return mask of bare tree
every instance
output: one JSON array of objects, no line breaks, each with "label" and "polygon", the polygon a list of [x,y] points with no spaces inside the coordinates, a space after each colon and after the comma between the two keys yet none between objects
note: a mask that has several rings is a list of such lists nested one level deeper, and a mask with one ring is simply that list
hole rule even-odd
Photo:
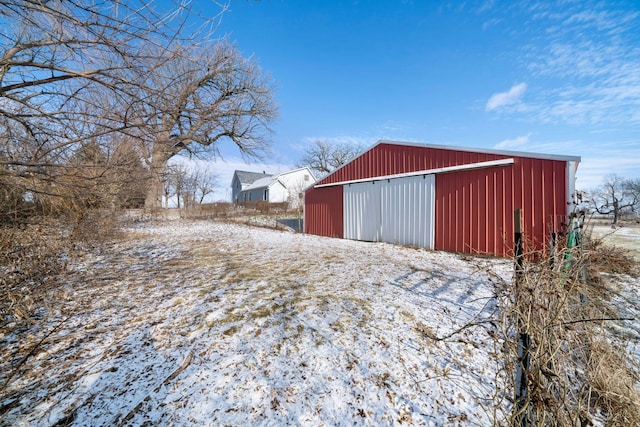
[{"label": "bare tree", "polygon": [[193,18],[186,1],[163,13],[151,7],[159,3],[144,0],[95,2],[90,0],[62,1],[0,0],[0,129],[3,136],[0,140],[0,175],[5,187],[24,187],[25,191],[50,196],[62,196],[56,183],[64,173],[70,157],[86,141],[101,145],[124,138],[138,141],[136,151],[151,173],[152,180],[146,198],[146,207],[160,207],[162,191],[162,176],[169,158],[183,150],[196,152],[206,147],[209,153],[218,154],[216,144],[221,139],[230,139],[248,156],[258,155],[265,149],[268,126],[276,111],[268,78],[264,77],[254,61],[244,59],[231,43],[211,41],[211,33],[193,31],[188,25]]},{"label": "bare tree", "polygon": [[166,198],[168,208],[168,199],[174,195],[176,198],[177,208],[180,208],[184,206],[184,202],[189,198],[190,186],[189,172],[185,166],[180,164],[166,166],[163,176],[163,185],[164,183],[163,193]]},{"label": "bare tree", "polygon": [[233,142],[244,155],[257,156],[266,151],[270,122],[275,118],[277,109],[273,100],[270,80],[263,76],[255,61],[243,58],[235,46],[223,40],[215,43],[203,44],[174,51],[152,75],[144,102],[134,106],[133,113],[140,122],[138,127],[143,133],[140,139],[144,144],[148,165],[153,174],[145,206],[152,208],[159,206],[161,191],[161,176],[170,158],[183,151],[198,155],[203,153],[219,155],[218,142],[225,139]]},{"label": "bare tree", "polygon": [[50,181],[60,174],[68,157],[85,141],[99,142],[99,138],[112,133],[126,130],[127,126],[114,113],[117,102],[131,96],[130,86],[134,78],[147,71],[140,67],[138,44],[162,38],[156,22],[159,16],[152,17],[144,4],[130,1],[127,6],[119,2],[79,2],[12,0],[0,0],[0,19],[3,28],[0,40],[0,113],[3,128],[12,136],[3,141],[4,163],[16,178],[34,181],[38,178]]},{"label": "bare tree", "polygon": [[363,152],[363,148],[359,145],[346,143],[334,143],[324,140],[315,140],[313,144],[306,148],[305,153],[298,166],[302,167],[307,166],[318,172],[322,176],[327,175],[348,162]]},{"label": "bare tree", "polygon": [[202,204],[206,196],[213,193],[219,186],[219,175],[214,172],[208,167],[196,167],[192,172],[190,178],[192,189],[192,198],[196,203]]},{"label": "bare tree", "polygon": [[640,180],[633,180],[620,177],[614,174],[612,174],[605,177],[601,186],[591,192],[591,204],[597,213],[604,215],[613,215],[613,224],[616,224],[621,216],[627,213],[633,213],[638,209],[640,202]]}]

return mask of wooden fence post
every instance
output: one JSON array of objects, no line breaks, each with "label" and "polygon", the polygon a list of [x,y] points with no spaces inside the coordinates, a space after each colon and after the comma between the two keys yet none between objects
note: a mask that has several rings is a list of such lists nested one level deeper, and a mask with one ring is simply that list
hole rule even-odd
[{"label": "wooden fence post", "polygon": [[523,239],[522,212],[520,208],[514,211],[514,247],[515,269],[515,303],[517,319],[517,354],[515,404],[514,427],[525,427],[529,426],[529,417],[530,409],[528,391],[528,379],[530,360],[530,337],[527,331],[527,324],[523,321],[521,310],[523,309],[521,287],[523,286],[524,274],[524,254]]}]

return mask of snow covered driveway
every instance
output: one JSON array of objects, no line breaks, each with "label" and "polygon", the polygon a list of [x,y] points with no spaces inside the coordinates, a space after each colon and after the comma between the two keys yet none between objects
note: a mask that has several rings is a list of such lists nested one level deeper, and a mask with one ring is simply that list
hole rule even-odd
[{"label": "snow covered driveway", "polygon": [[[491,269],[506,279],[512,274],[509,261],[468,259],[456,255],[384,244],[340,240],[211,221],[183,221],[171,223],[148,223],[125,230],[130,237],[72,264],[55,313],[25,334],[3,336],[0,381],[8,385],[0,401],[4,413],[0,425],[208,425],[491,425],[491,406],[496,396],[496,345],[484,327],[467,328],[445,341],[436,341],[467,323],[486,319],[495,308],[494,287],[484,269]],[[39,351],[30,356],[22,369],[16,372],[17,357],[42,340]]]}]

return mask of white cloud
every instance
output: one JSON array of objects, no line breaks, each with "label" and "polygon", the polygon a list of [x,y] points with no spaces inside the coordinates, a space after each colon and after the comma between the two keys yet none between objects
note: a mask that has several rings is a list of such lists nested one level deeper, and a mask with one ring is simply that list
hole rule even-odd
[{"label": "white cloud", "polygon": [[573,14],[562,24],[565,26],[570,26],[574,24],[592,28],[601,31],[605,31],[610,34],[617,34],[631,28],[635,25],[635,21],[640,14],[637,12],[621,12],[609,10],[603,10],[596,12],[592,10],[584,10]]},{"label": "white cloud", "polygon": [[513,86],[506,92],[502,92],[492,95],[489,99],[486,104],[486,111],[491,111],[501,107],[509,105],[514,104],[520,101],[525,92],[527,88],[527,83],[520,83]]},{"label": "white cloud", "polygon": [[605,153],[599,156],[588,155],[582,156],[582,161],[578,168],[577,177],[577,188],[581,190],[586,190],[593,189],[601,185],[605,176],[614,172],[620,177],[638,179],[638,166],[637,161],[629,156],[638,156],[640,154],[637,150],[636,153]]},{"label": "white cloud", "polygon": [[488,11],[494,8],[495,4],[495,0],[486,0],[488,1],[484,1],[482,5],[479,7],[478,12],[479,13],[487,12]]},{"label": "white cloud", "polygon": [[531,135],[531,133],[523,136],[519,136],[513,139],[506,139],[500,142],[493,147],[497,149],[511,148],[518,147],[529,143],[529,139]]},{"label": "white cloud", "polygon": [[392,120],[388,120],[376,127],[376,132],[383,134],[397,134],[398,132],[402,132],[406,130],[406,125],[400,122]]},{"label": "white cloud", "polygon": [[482,26],[483,31],[484,30],[486,30],[489,28],[497,25],[502,22],[502,20],[498,18],[493,18],[486,21],[484,22]]},{"label": "white cloud", "polygon": [[640,115],[640,51],[637,46],[638,23],[640,12],[612,8],[606,3],[587,5],[582,2],[577,2],[550,13],[540,15],[534,14],[528,27],[532,29],[545,29],[532,34],[538,42],[524,45],[520,62],[526,65],[526,69],[530,74],[529,78],[537,81],[536,96],[527,98],[527,111],[521,111],[528,118],[545,123],[565,123],[573,125],[638,124]]}]

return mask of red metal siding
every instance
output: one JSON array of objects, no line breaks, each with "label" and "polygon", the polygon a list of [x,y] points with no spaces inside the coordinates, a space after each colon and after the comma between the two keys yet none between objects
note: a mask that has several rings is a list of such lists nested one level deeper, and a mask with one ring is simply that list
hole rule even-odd
[{"label": "red metal siding", "polygon": [[553,231],[559,231],[562,227],[562,222],[568,213],[567,196],[567,162],[526,158],[521,158],[515,163],[520,166],[516,169],[514,182],[519,182],[514,195],[514,209],[521,208],[523,212],[523,223],[528,243],[535,249],[543,249],[549,235]]},{"label": "red metal siding", "polygon": [[[559,231],[567,212],[566,161],[511,156],[506,154],[482,153],[406,145],[381,143],[366,152],[342,168],[320,181],[318,185],[389,175],[511,158],[515,159],[513,165],[436,174],[435,229],[435,248],[448,251],[511,256],[513,234],[513,209],[522,209],[525,235],[531,249],[543,250],[550,231]],[[306,194],[305,232],[337,237],[343,237],[343,211],[342,186],[309,189]]]},{"label": "red metal siding", "polygon": [[343,190],[342,186],[332,186],[334,187],[312,188],[306,191],[305,196],[305,208],[304,229],[305,233],[334,237],[343,238]]},{"label": "red metal siding", "polygon": [[560,230],[567,212],[566,197],[566,162],[560,161],[514,157],[514,164],[510,166],[481,169],[440,174],[436,176],[436,210],[435,249],[456,252],[479,253],[503,256],[511,256],[513,245],[513,209],[522,209],[525,236],[530,250],[544,250],[550,232]]},{"label": "red metal siding", "polygon": [[512,175],[513,165],[499,167],[447,173],[436,175],[435,249],[454,252],[477,253],[506,256],[510,254],[513,231],[512,216],[513,207],[511,195],[512,191]]},{"label": "red metal siding", "polygon": [[455,150],[439,149],[383,143],[378,145],[367,151],[342,168],[318,182],[319,185],[324,184],[389,175],[413,172],[423,170],[509,158],[508,156],[485,153],[464,152]]}]

